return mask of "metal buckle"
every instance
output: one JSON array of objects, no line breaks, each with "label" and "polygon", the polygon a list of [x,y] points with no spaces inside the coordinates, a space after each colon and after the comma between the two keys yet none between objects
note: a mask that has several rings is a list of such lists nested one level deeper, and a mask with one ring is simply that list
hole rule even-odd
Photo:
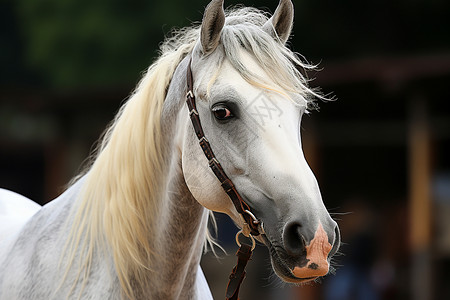
[{"label": "metal buckle", "polygon": [[259,222],[259,220],[255,217],[253,213],[248,210],[245,210],[246,213],[252,217],[253,221],[254,224],[258,224]]},{"label": "metal buckle", "polygon": [[[258,220],[252,212],[248,210],[245,210],[245,214],[246,213],[253,219],[253,223],[255,224],[259,224],[259,228],[258,229],[260,233],[261,234],[265,234],[264,228],[263,226],[263,222]],[[243,224],[249,226],[247,225],[249,224],[245,223]]]}]

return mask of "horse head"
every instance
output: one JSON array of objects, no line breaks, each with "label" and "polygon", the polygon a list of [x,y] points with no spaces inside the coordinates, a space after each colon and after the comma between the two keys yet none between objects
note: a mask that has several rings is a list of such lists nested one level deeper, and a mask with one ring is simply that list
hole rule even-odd
[{"label": "horse head", "polygon": [[[194,82],[193,91],[197,99],[197,108],[205,134],[224,170],[254,214],[262,222],[261,235],[257,238],[269,248],[273,269],[284,281],[298,283],[312,280],[329,272],[331,258],[339,249],[340,237],[338,225],[330,216],[322,200],[318,184],[302,152],[300,123],[315,92],[309,88],[298,67],[303,65],[296,55],[285,46],[292,29],[294,10],[290,0],[281,0],[274,14],[269,18],[250,9],[246,13],[246,17],[224,12],[222,0],[213,0],[206,8],[198,40],[191,54],[191,65]],[[190,123],[186,123],[186,130],[182,146],[182,166],[188,188],[199,203],[211,210],[228,214],[238,226],[243,226],[243,221],[217,179],[209,168]]]}]

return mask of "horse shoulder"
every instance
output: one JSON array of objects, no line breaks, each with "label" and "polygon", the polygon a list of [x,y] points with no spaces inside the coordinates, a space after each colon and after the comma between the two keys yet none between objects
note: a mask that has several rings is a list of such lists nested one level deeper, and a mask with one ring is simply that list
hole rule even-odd
[{"label": "horse shoulder", "polygon": [[50,299],[53,292],[50,288],[50,281],[56,281],[57,276],[58,252],[59,245],[57,243],[58,223],[51,224],[55,219],[57,213],[63,211],[65,206],[60,204],[63,199],[57,199],[42,207],[33,203],[26,198],[17,194],[2,190],[1,195],[1,214],[0,218],[2,223],[12,221],[14,228],[9,232],[2,231],[5,236],[4,240],[0,240],[0,299]]},{"label": "horse shoulder", "polygon": [[4,189],[0,189],[0,241],[4,240],[9,236],[11,236],[18,232],[23,226],[35,213],[41,209],[41,206],[29,199],[21,195],[11,191]]},{"label": "horse shoulder", "polygon": [[[68,273],[67,281],[62,281],[65,272],[64,263],[61,259],[70,227],[67,222],[71,222],[71,210],[81,186],[81,181],[70,188],[60,196],[33,213],[33,205],[31,204],[27,216],[25,205],[20,207],[25,209],[23,214],[15,213],[15,216],[25,215],[29,218],[22,217],[25,221],[17,233],[0,242],[0,299],[64,299],[68,294],[77,275],[77,271]],[[96,255],[90,280],[84,289],[80,290],[78,284],[72,295],[77,295],[82,291],[81,299],[120,299],[120,293],[119,284],[116,278],[111,278],[113,265],[103,262],[104,258]],[[2,200],[2,213],[7,211],[9,216],[13,215],[9,206],[3,205],[6,201]],[[14,209],[16,213],[19,209]]]}]

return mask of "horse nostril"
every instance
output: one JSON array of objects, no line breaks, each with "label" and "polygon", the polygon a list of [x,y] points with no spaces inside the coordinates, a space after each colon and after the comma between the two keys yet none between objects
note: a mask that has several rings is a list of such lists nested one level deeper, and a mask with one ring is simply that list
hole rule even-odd
[{"label": "horse nostril", "polygon": [[304,238],[301,233],[302,225],[296,222],[286,224],[283,236],[284,246],[287,253],[292,256],[298,256],[305,255],[305,249],[306,243]]}]

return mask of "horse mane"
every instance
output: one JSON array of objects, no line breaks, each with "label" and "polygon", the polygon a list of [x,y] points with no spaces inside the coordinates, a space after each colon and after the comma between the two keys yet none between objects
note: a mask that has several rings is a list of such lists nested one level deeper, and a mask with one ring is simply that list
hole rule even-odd
[{"label": "horse mane", "polygon": [[[137,293],[147,285],[150,262],[158,256],[148,239],[157,227],[153,222],[161,207],[163,188],[165,184],[163,175],[166,169],[160,123],[161,113],[168,87],[177,66],[194,48],[200,33],[199,25],[176,31],[161,44],[159,58],[150,66],[135,90],[120,110],[102,138],[85,171],[73,180],[74,183],[82,177],[84,181],[79,200],[72,209],[74,219],[64,252],[67,256],[67,266],[64,281],[74,262],[75,256],[80,255],[81,262],[72,289],[80,282],[84,285],[89,275],[95,251],[102,249],[111,252],[123,295],[134,300]],[[253,8],[235,8],[227,11],[226,25],[223,29],[221,40],[225,55],[246,80],[254,84],[265,84],[264,79],[248,70],[238,54],[242,48],[251,53],[271,77],[272,81],[287,91],[294,91],[303,95],[307,98],[321,96],[313,90],[307,87],[307,82],[298,68],[309,69],[309,65],[302,62],[298,56],[260,28],[269,18],[264,12]]]},{"label": "horse mane", "polygon": [[190,28],[178,32],[162,44],[160,57],[150,66],[133,93],[121,108],[113,121],[102,137],[85,171],[73,179],[73,183],[84,177],[79,203],[73,208],[74,220],[66,247],[68,251],[68,265],[65,278],[75,258],[77,247],[81,247],[82,259],[76,281],[73,286],[84,276],[84,282],[87,278],[94,254],[94,249],[107,249],[111,251],[116,271],[124,294],[131,299],[135,298],[134,289],[145,284],[151,260],[156,255],[148,239],[156,227],[152,222],[159,211],[162,197],[162,189],[165,185],[163,173],[165,168],[163,156],[164,151],[161,132],[160,119],[166,92],[176,68],[181,61],[192,49],[198,36],[198,28]]}]

